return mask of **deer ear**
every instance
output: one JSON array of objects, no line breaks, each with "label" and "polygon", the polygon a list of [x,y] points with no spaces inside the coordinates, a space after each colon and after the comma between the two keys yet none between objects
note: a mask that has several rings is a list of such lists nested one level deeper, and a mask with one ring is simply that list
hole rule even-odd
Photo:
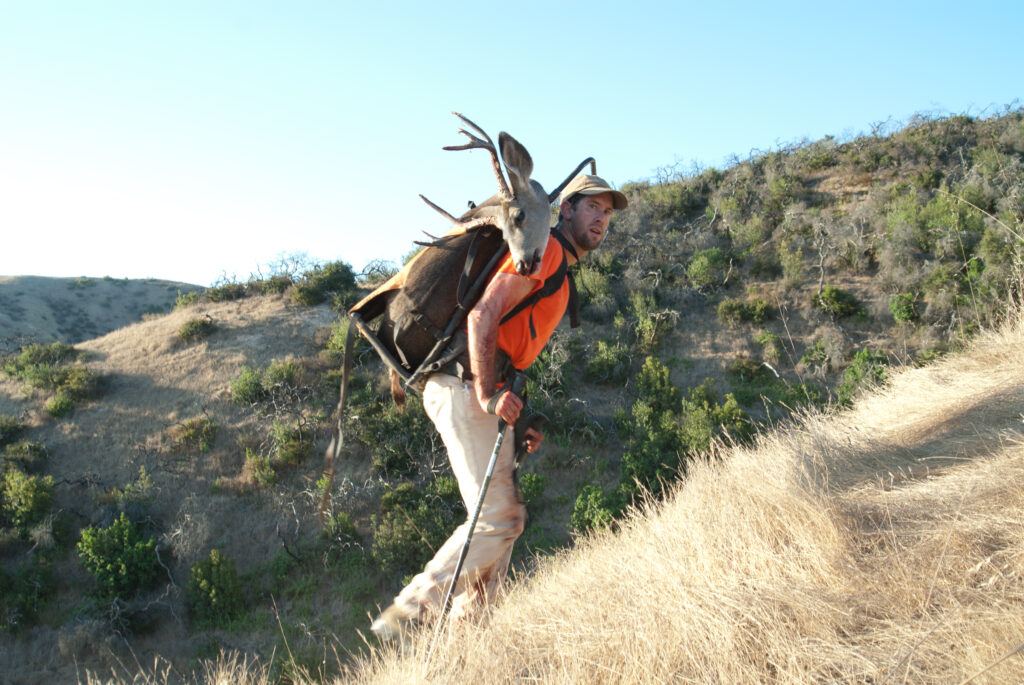
[{"label": "deer ear", "polygon": [[529,179],[533,169],[533,161],[526,148],[510,135],[504,132],[500,132],[498,141],[505,167],[509,173],[510,179],[515,186],[517,191],[522,188],[529,188]]}]

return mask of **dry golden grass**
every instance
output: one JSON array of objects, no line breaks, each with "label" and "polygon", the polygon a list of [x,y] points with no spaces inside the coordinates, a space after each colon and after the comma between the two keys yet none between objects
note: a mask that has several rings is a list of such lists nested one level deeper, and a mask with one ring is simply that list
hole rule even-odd
[{"label": "dry golden grass", "polygon": [[[715,459],[693,465],[688,478],[666,503],[634,514],[618,534],[603,533],[542,564],[533,576],[515,583],[485,624],[448,626],[431,654],[432,631],[422,631],[401,648],[373,649],[335,682],[378,683],[526,682],[563,683],[961,683],[1024,682],[1024,445],[1021,426],[1024,403],[1024,316],[980,337],[970,351],[924,369],[906,369],[886,388],[862,399],[854,409],[837,416],[811,415],[767,435],[751,448],[721,449]],[[267,669],[224,656],[196,677],[203,682],[267,683]],[[157,676],[134,682],[164,682]]]},{"label": "dry golden grass", "polygon": [[869,682],[956,683],[975,676],[972,682],[1003,683],[1024,681],[1024,659],[1018,654],[999,660],[1024,644],[1024,447],[1020,437],[1024,406],[1024,325],[1018,320],[978,340],[971,352],[925,369],[904,371],[888,388],[861,401],[854,410],[838,416],[807,416],[795,427],[774,432],[749,449],[722,450],[721,459],[697,464],[670,502],[634,516],[621,533],[600,535],[544,565],[529,581],[515,584],[486,627],[463,625],[449,629],[428,661],[431,636],[427,630],[399,652],[377,651],[346,675],[359,683],[421,682],[689,682],[746,683]]}]

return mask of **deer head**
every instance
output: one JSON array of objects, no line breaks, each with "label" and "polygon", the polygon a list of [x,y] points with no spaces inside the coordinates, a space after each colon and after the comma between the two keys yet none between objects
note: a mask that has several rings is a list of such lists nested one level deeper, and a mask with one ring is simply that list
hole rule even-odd
[{"label": "deer head", "polygon": [[[499,188],[498,193],[474,207],[457,219],[425,198],[425,202],[451,220],[468,229],[484,225],[491,225],[501,230],[518,273],[525,275],[531,273],[540,265],[549,237],[550,205],[548,195],[540,184],[530,178],[534,162],[525,147],[505,131],[499,134],[500,157],[492,139],[473,122],[459,113],[455,113],[474,133],[461,128],[459,132],[468,138],[470,142],[456,146],[444,146],[445,150],[485,149],[490,153]],[[508,176],[507,183],[502,168],[502,160]]]}]

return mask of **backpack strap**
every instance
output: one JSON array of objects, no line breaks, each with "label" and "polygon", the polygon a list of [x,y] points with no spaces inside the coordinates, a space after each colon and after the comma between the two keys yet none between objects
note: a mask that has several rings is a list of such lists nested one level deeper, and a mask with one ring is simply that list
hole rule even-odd
[{"label": "backpack strap", "polygon": [[578,259],[575,249],[559,231],[552,229],[551,233],[558,241],[563,249],[561,263],[554,273],[546,279],[540,288],[532,293],[509,311],[500,321],[499,325],[505,323],[526,309],[531,308],[529,320],[529,328],[532,339],[537,337],[532,315],[532,307],[541,299],[557,293],[567,278],[569,283],[569,306],[571,327],[579,327],[578,304],[578,297],[573,277],[568,268],[567,251]]}]

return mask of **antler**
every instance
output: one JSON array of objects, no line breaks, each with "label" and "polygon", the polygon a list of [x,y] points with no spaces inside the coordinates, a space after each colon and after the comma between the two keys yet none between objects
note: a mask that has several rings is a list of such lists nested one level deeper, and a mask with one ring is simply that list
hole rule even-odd
[{"label": "antler", "polygon": [[514,196],[510,190],[501,168],[498,152],[491,138],[476,124],[458,112],[452,112],[455,116],[459,117],[463,122],[482,136],[481,138],[460,127],[459,132],[467,137],[470,142],[462,145],[454,146],[443,146],[444,150],[454,151],[472,149],[485,149],[491,154],[492,163],[499,186],[499,192],[505,200],[511,200]]},{"label": "antler", "polygon": [[459,219],[454,216],[421,194],[418,196],[429,206],[453,223],[459,223]]}]

